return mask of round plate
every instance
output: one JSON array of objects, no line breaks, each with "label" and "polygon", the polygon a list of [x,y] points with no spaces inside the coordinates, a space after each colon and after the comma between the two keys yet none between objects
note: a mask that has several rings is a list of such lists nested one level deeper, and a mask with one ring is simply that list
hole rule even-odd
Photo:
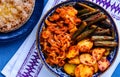
[{"label": "round plate", "polygon": [[44,0],[35,0],[35,4],[33,12],[30,18],[29,19],[23,26],[16,30],[8,33],[0,33],[0,42],[5,42],[12,41],[19,38],[24,36],[25,35],[29,34],[33,29],[39,20],[43,9],[43,6]]},{"label": "round plate", "polygon": [[[70,5],[74,5],[76,2],[80,2],[90,5],[99,9],[106,14],[112,24],[112,26],[114,30],[116,35],[115,39],[116,43],[117,41],[118,43],[119,46],[119,41],[118,31],[116,26],[112,18],[108,13],[108,12],[103,9],[103,8],[96,4],[89,1],[81,0],[73,0],[71,1],[66,1],[57,5],[48,11],[46,15],[45,15],[40,23],[37,34],[37,46],[40,57],[42,61],[48,69],[54,73],[55,74],[61,77],[71,77],[69,75],[64,72],[63,73],[63,68],[56,67],[52,67],[48,64],[46,63],[45,58],[41,50],[40,41],[40,33],[41,35],[42,28],[44,25],[44,23],[45,19],[55,11],[55,9],[63,5],[68,5],[66,4]],[[114,61],[116,57],[118,52],[118,47],[119,47],[118,45],[110,54],[107,58],[110,62],[111,65]],[[101,72],[99,71],[93,75],[93,77],[97,77],[103,73],[105,72]],[[109,70],[109,69],[110,68],[106,69]]]}]

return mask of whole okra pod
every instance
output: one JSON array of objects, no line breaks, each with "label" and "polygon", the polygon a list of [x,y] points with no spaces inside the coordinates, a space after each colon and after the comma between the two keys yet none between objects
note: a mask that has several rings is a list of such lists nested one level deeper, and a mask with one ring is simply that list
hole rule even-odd
[{"label": "whole okra pod", "polygon": [[106,41],[113,40],[114,40],[114,38],[110,36],[93,36],[90,38],[94,41],[101,41],[108,40]]},{"label": "whole okra pod", "polygon": [[91,11],[95,11],[97,9],[92,8],[92,7],[82,3],[79,3],[77,4],[84,8],[89,9]]},{"label": "whole okra pod", "polygon": [[113,41],[95,41],[94,44],[94,46],[98,46],[107,47],[116,47],[117,46],[117,42]]},{"label": "whole okra pod", "polygon": [[73,40],[86,28],[87,24],[87,23],[83,21],[82,23],[81,21],[81,24],[77,31],[73,34],[72,39]]},{"label": "whole okra pod", "polygon": [[91,16],[100,12],[100,10],[96,10],[94,11],[83,14],[79,16],[77,16],[81,19],[85,19]]},{"label": "whole okra pod", "polygon": [[90,29],[83,32],[78,36],[77,37],[75,40],[78,42],[91,35],[97,28],[97,25],[96,28]]}]

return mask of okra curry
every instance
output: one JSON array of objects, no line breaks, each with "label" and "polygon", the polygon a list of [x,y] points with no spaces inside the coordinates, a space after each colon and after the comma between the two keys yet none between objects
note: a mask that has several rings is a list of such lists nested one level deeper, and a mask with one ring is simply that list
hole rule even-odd
[{"label": "okra curry", "polygon": [[45,24],[43,28],[42,29],[40,40],[40,44],[45,57],[47,63],[51,66],[55,66],[62,67],[64,72],[72,77],[91,77],[96,73],[99,71],[104,72],[110,65],[110,63],[107,57],[111,52],[118,44],[115,40],[115,34],[114,30],[111,25],[110,21],[106,15],[100,10],[92,7],[83,3],[79,3],[79,2],[74,5],[67,5],[60,7],[56,8],[56,10],[49,16],[44,20]]}]

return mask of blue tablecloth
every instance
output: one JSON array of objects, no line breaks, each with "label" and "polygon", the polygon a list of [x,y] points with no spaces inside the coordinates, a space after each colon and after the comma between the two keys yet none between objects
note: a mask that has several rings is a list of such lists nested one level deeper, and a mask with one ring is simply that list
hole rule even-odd
[{"label": "blue tablecloth", "polygon": [[[25,35],[25,36],[14,41],[11,42],[8,42],[8,43],[2,43],[2,44],[0,44],[0,72],[4,67],[8,61],[11,59],[12,56],[15,54],[15,53],[24,41],[26,37],[27,37],[28,35]],[[113,74],[112,77],[120,77],[120,73],[119,72],[120,71],[120,64],[117,67]],[[47,1],[47,0],[44,0],[44,6]],[[0,73],[0,77],[5,77]],[[41,8],[42,9],[42,8]],[[41,11],[42,11],[42,10]]]}]

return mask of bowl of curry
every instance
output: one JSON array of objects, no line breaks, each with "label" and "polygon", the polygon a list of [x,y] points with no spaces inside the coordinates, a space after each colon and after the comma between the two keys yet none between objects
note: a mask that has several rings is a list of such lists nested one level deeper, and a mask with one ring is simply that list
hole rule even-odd
[{"label": "bowl of curry", "polygon": [[108,70],[114,61],[117,55],[118,51],[119,40],[117,27],[116,27],[115,23],[110,15],[103,8],[98,5],[88,1],[77,0],[79,1],[66,1],[59,4],[54,7],[47,12],[40,23],[37,34],[37,48],[41,59],[47,68],[55,74],[61,77],[97,77],[99,76],[107,70]]}]

